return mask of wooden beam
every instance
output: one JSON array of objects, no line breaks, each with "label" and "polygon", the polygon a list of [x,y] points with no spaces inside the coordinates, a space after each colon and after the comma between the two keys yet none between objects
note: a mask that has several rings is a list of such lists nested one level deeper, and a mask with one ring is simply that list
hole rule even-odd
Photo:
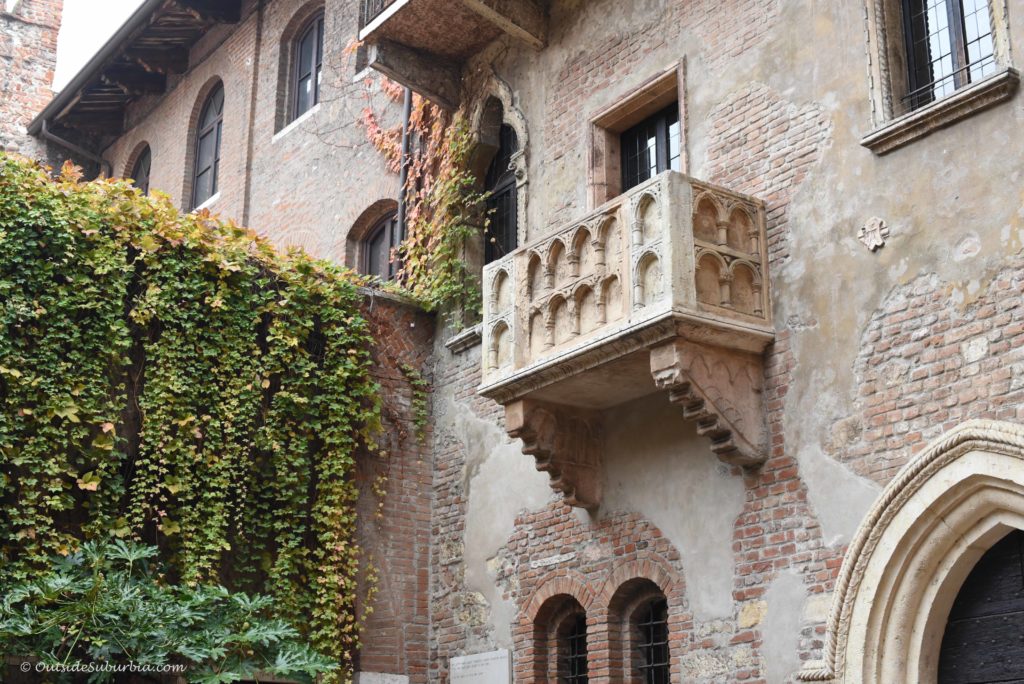
[{"label": "wooden beam", "polygon": [[368,46],[368,65],[392,79],[410,88],[445,109],[452,111],[457,109],[461,96],[461,69],[453,63],[435,55],[420,52],[404,45],[385,40],[380,40]]},{"label": "wooden beam", "polygon": [[546,46],[548,18],[543,8],[537,0],[461,0],[465,6],[485,18],[511,36],[528,44],[537,49],[542,49]]},{"label": "wooden beam", "polygon": [[167,79],[165,74],[146,70],[140,66],[115,65],[106,68],[102,73],[100,78],[105,83],[122,88],[127,94],[136,95],[158,95],[166,93]]},{"label": "wooden beam", "polygon": [[241,18],[241,0],[173,0],[177,5],[197,18],[203,21],[234,24],[239,22]]},{"label": "wooden beam", "polygon": [[156,49],[148,48],[129,48],[125,53],[125,58],[138,64],[147,71],[168,74],[182,74],[188,71],[189,65],[189,55],[187,49],[179,48]]},{"label": "wooden beam", "polygon": [[107,111],[103,112],[81,113],[76,112],[58,121],[58,124],[83,131],[101,133],[105,135],[119,135],[123,133],[124,127],[124,116],[123,111]]}]

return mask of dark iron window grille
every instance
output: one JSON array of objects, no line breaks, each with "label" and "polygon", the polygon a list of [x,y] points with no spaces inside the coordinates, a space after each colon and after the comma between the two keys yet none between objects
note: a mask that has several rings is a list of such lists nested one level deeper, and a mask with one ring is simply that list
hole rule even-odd
[{"label": "dark iron window grille", "polygon": [[665,599],[655,599],[642,608],[636,625],[639,635],[638,649],[640,657],[639,669],[644,684],[669,684],[669,655],[667,613],[667,603]]},{"label": "dark iron window grille", "polygon": [[308,23],[295,45],[294,52],[293,98],[292,120],[296,119],[317,104],[320,99],[320,87],[322,76],[324,28],[324,16],[321,14]]},{"label": "dark iron window grille", "polygon": [[394,277],[396,269],[391,259],[392,249],[395,245],[398,227],[396,214],[390,214],[378,222],[368,234],[363,243],[363,272],[368,275],[375,276],[384,282]]},{"label": "dark iron window grille", "polygon": [[485,263],[489,263],[502,257],[517,248],[518,235],[517,179],[512,164],[512,157],[518,150],[518,140],[514,129],[507,125],[501,125],[499,148],[488,170],[485,179],[485,187],[489,193],[486,203],[488,224],[485,235]]},{"label": "dark iron window grille", "polygon": [[195,156],[191,204],[193,209],[200,206],[216,194],[218,190],[220,149],[222,136],[224,97],[223,85],[218,85],[208,97],[201,112],[198,129],[196,133]]},{"label": "dark iron window grille", "polygon": [[560,659],[559,668],[559,682],[563,684],[588,684],[587,652],[586,635],[586,614],[579,613],[566,619],[571,623],[567,632],[563,635],[559,648]]},{"label": "dark iron window grille", "polygon": [[669,169],[677,171],[681,170],[681,132],[678,103],[673,104],[624,132],[620,139],[622,158],[622,188],[624,192]]},{"label": "dark iron window grille", "polygon": [[151,163],[152,159],[151,148],[147,145],[142,151],[135,163],[131,173],[131,177],[135,186],[144,194],[148,194],[149,190],[150,182]]},{"label": "dark iron window grille", "polygon": [[396,0],[363,0],[361,14],[363,19],[362,26],[364,27],[370,23],[385,10]]},{"label": "dark iron window grille", "polygon": [[903,23],[908,67],[908,92],[901,100],[902,112],[913,110],[951,94],[956,90],[993,74],[997,69],[988,0],[902,0]]}]

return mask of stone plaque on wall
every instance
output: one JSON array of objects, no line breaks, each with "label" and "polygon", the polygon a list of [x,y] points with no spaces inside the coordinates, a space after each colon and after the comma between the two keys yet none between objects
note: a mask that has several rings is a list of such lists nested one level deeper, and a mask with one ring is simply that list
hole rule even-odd
[{"label": "stone plaque on wall", "polygon": [[504,649],[486,653],[468,656],[452,658],[450,662],[450,684],[511,684],[511,665],[509,650]]}]

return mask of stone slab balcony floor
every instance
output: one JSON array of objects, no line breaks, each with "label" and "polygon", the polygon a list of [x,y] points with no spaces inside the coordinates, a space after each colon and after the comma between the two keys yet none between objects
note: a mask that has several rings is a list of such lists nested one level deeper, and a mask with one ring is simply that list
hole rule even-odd
[{"label": "stone slab balcony floor", "polygon": [[520,248],[484,268],[483,379],[479,392],[506,407],[506,430],[524,440],[525,448],[552,477],[552,484],[571,505],[592,508],[600,503],[603,410],[662,390],[710,442],[710,451],[727,463],[750,466],[762,463],[768,452],[762,401],[763,351],[773,340],[763,202],[674,172],[666,172],[610,201],[584,217]]}]

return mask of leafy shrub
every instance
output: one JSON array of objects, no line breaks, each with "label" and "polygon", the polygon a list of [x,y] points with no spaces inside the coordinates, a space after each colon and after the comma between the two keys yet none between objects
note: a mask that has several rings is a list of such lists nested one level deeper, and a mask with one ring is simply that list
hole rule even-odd
[{"label": "leafy shrub", "polygon": [[[35,654],[44,664],[93,663],[128,664],[153,668],[173,664],[186,664],[188,681],[208,683],[247,680],[262,672],[306,682],[338,665],[311,650],[285,621],[271,617],[272,600],[266,596],[232,593],[220,586],[171,586],[152,561],[159,549],[118,540],[112,543],[86,542],[81,550],[66,557],[54,557],[51,571],[8,588],[0,607],[0,651],[9,654]],[[113,681],[114,673],[99,671],[89,681]]]}]

